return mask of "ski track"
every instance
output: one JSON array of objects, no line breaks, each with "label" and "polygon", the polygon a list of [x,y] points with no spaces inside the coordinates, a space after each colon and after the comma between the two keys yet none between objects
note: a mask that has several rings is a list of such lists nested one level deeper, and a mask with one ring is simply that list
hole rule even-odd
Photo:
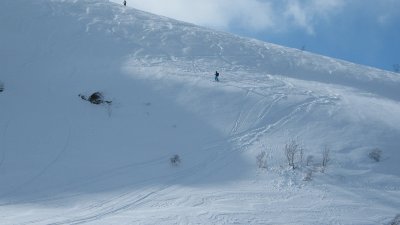
[{"label": "ski track", "polygon": [[[119,193],[118,197],[113,197],[77,210],[73,215],[82,215],[73,217],[75,218],[61,219],[60,221],[54,222],[55,218],[62,218],[66,216],[62,214],[57,216],[53,214],[52,219],[44,219],[37,221],[32,221],[25,223],[21,223],[21,225],[36,224],[60,225],[63,224],[82,224],[98,220],[102,218],[120,213],[124,211],[133,209],[137,207],[153,200],[158,196],[162,196],[162,191],[171,187],[173,185],[168,185],[149,192],[149,189],[155,189],[147,186],[141,190],[129,191],[123,193]],[[186,168],[182,171],[176,172],[174,176],[170,177],[154,177],[146,181],[145,183],[152,180],[168,179],[172,184],[174,180],[181,180],[185,178],[195,176],[197,172],[195,171],[204,171],[205,167],[207,169],[204,175],[195,177],[206,177],[211,174],[217,169],[223,168],[225,164],[222,164],[217,167],[211,167],[208,165],[218,165],[225,157],[227,153],[233,151],[228,149],[224,151],[218,151],[213,155],[211,155],[202,162],[191,167]],[[78,197],[76,196],[61,197],[63,198],[33,200],[22,204],[29,204],[41,202],[57,201],[61,201],[65,198]],[[213,152],[214,148],[220,149],[218,144],[204,150]],[[142,163],[146,166],[152,166],[151,163]],[[107,177],[96,177],[101,180],[107,179]],[[153,162],[164,163],[165,161],[156,160]],[[80,186],[83,184],[74,184],[74,186]],[[12,205],[17,203],[9,203],[5,205]],[[135,184],[142,184],[142,182],[135,182]],[[92,179],[88,183],[94,182]]]},{"label": "ski track", "polygon": [[[256,88],[259,90],[254,92],[254,88],[246,88],[246,98],[253,94],[260,97],[250,108],[243,107],[235,121],[230,136],[227,140],[220,140],[210,144],[204,150],[208,152],[213,152],[207,158],[197,164],[190,167],[186,167],[183,171],[177,172],[171,177],[152,177],[147,180],[137,181],[131,184],[135,185],[148,183],[153,180],[167,179],[168,180],[178,180],[187,179],[193,176],[200,177],[207,177],[231,164],[231,159],[242,152],[255,143],[263,136],[274,129],[278,129],[295,118],[297,114],[306,113],[319,104],[325,104],[333,99],[323,96],[314,96],[310,95],[307,99],[288,108],[281,118],[264,125],[244,130],[240,132],[242,125],[246,124],[246,118],[251,115],[256,114],[257,121],[252,124],[260,124],[263,118],[268,117],[271,108],[288,96],[278,93],[272,95],[270,90],[264,94],[262,88]],[[114,197],[91,204],[72,213],[73,217],[65,219],[65,214],[55,215],[50,218],[24,223],[20,225],[37,224],[59,225],[66,224],[83,224],[96,221],[125,212],[155,201],[158,196],[163,196],[165,190],[171,191],[172,184],[160,188],[146,187],[146,189],[123,192]],[[144,167],[143,169],[165,162],[168,156],[164,156],[150,161],[123,166],[102,172],[98,175],[85,179],[85,183],[76,183],[72,184],[68,187],[62,187],[65,193],[83,185],[91,185],[99,181],[104,181],[123,172],[127,169]],[[210,214],[204,221],[212,221],[219,224],[231,224],[234,220],[231,214]],[[36,176],[25,183],[27,185],[43,174],[48,168],[58,160],[67,147],[65,147],[56,158],[51,162]],[[37,199],[23,203],[28,204],[53,201],[61,201],[65,198],[78,197],[78,195],[51,199]],[[241,83],[233,80],[225,85],[238,88],[244,87]],[[222,144],[226,141],[233,144],[234,147],[229,149],[224,148]],[[236,199],[239,193],[228,198],[224,194],[219,198],[228,199]],[[202,196],[202,205],[211,202]],[[255,215],[243,213],[243,217],[253,218]],[[286,85],[280,85],[279,88],[288,87],[287,83]],[[182,196],[181,199],[190,198],[190,196]],[[9,203],[4,205],[14,204],[16,203]],[[228,222],[226,218],[231,218]],[[198,171],[202,171],[200,175]],[[258,109],[261,104],[261,109]]]},{"label": "ski track", "polygon": [[[45,174],[47,170],[51,168],[51,166],[55,164],[67,150],[68,149],[69,141],[70,141],[71,129],[69,128],[65,143],[63,147],[58,153],[54,159],[44,166],[42,170],[41,170],[35,175],[21,184],[12,188],[12,191],[5,193],[1,194],[0,197],[1,198],[3,198],[15,193],[16,193],[30,184],[34,182],[44,174]],[[0,204],[1,207],[3,205],[1,204]]]},{"label": "ski track", "polygon": [[[98,201],[68,213],[74,216],[67,216],[63,213],[46,218],[20,223],[20,225],[40,225],[87,224],[99,222],[108,218],[134,210],[153,206],[164,196],[174,194],[173,180],[182,180],[195,178],[207,177],[229,166],[233,158],[245,151],[270,132],[281,128],[299,115],[303,115],[319,105],[333,104],[337,99],[326,96],[315,96],[312,92],[308,92],[302,101],[289,106],[281,116],[267,124],[262,123],[276,105],[288,97],[284,92],[290,89],[296,89],[293,85],[285,81],[273,80],[272,86],[254,85],[262,83],[257,80],[244,80],[233,76],[229,82],[221,85],[239,89],[245,91],[245,100],[252,95],[257,96],[258,100],[249,107],[243,106],[235,120],[228,139],[224,140],[218,140],[205,146],[204,151],[208,152],[209,156],[195,165],[187,167],[171,176],[152,177],[145,180],[132,182],[133,185],[147,184],[154,180],[169,180],[171,184],[160,187],[143,186],[145,187],[131,191],[120,192],[115,196]],[[252,213],[250,209],[248,212],[213,212],[204,209],[217,201],[234,201],[244,197],[248,199],[244,202],[257,202],[257,193],[223,193],[213,196],[200,196],[194,199],[189,195],[183,195],[179,197],[181,204],[170,203],[175,207],[182,207],[193,202],[199,202],[194,206],[203,208],[204,212],[199,219],[205,223],[220,224],[246,223],[253,224],[262,224],[272,222],[267,219],[261,219],[258,214]],[[98,182],[103,182],[112,177],[122,174],[129,169],[143,169],[164,163],[168,159],[167,155],[149,161],[127,165],[105,171],[86,179],[82,182],[74,183],[66,187],[61,187],[66,193],[84,185],[92,185]],[[59,159],[68,146],[69,134],[65,146],[54,160],[50,162],[41,172],[19,187],[13,190],[17,190],[37,179]],[[59,201],[73,197],[79,197],[80,193],[75,195],[56,198],[38,199],[22,203],[29,204],[44,202]],[[166,220],[175,223],[189,224],[193,219],[186,217],[179,217]],[[315,217],[326,210],[332,210],[329,208],[307,211]],[[280,215],[282,211],[269,208],[267,212],[271,214]],[[303,213],[305,209],[288,208],[289,211]],[[192,62],[192,67],[199,71],[202,66]],[[246,118],[257,118],[250,125]],[[233,148],[226,148],[225,142],[232,143]],[[15,202],[1,205],[1,206],[20,204]],[[273,201],[279,202],[281,198],[276,197]],[[332,224],[340,224],[340,222],[332,220]],[[277,193],[282,194],[281,190],[277,189]],[[289,193],[288,198],[294,195]],[[251,194],[256,196],[250,199]],[[247,218],[246,222],[241,218]],[[264,196],[263,201],[268,199]]]},{"label": "ski track", "polygon": [[[112,197],[111,199],[104,200],[99,203],[92,204],[84,208],[81,208],[72,215],[82,215],[71,218],[55,222],[49,222],[57,218],[61,218],[65,215],[52,216],[52,219],[45,219],[34,222],[23,223],[20,225],[37,224],[59,225],[66,224],[82,224],[98,220],[102,218],[120,213],[127,210],[131,210],[144,204],[152,202],[159,196],[163,195],[162,191],[169,189],[168,192],[172,192],[174,190],[171,190],[172,185],[165,185],[164,187],[151,191],[148,189],[155,189],[152,187],[147,187],[140,190],[130,191],[120,194],[116,197]],[[217,162],[223,158],[225,153],[221,153],[211,156],[203,162],[192,167],[186,168],[181,172],[176,173],[173,177],[162,177],[152,178],[158,180],[163,178],[167,178],[172,181],[175,180],[181,180],[186,177],[193,176],[201,169],[204,169],[208,165],[213,162]],[[215,168],[208,168],[207,174],[212,174]]]},{"label": "ski track", "polygon": [[91,206],[85,210],[84,208],[85,213],[75,213],[78,214],[84,214],[81,216],[70,219],[68,219],[58,222],[51,222],[46,224],[51,225],[60,225],[67,224],[74,225],[87,223],[93,221],[99,220],[107,216],[114,215],[120,212],[125,210],[132,209],[142,204],[144,204],[145,200],[151,196],[166,188],[160,188],[159,190],[153,191],[146,194],[142,194],[132,199],[130,195],[127,199],[121,198],[124,196],[120,196],[116,201],[112,201],[106,204],[102,203],[101,205],[95,205]]}]

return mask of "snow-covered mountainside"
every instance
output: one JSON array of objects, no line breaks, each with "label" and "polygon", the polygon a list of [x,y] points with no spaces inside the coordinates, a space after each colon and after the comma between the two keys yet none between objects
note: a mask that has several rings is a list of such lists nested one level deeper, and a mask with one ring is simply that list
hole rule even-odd
[{"label": "snow-covered mountainside", "polygon": [[[1,0],[0,5],[0,103],[0,225],[29,224],[318,224],[390,224],[400,212],[400,78],[397,74],[208,29],[143,12],[103,0],[47,0],[23,1]],[[98,91],[111,103],[96,105],[82,99],[77,95],[89,96]],[[288,163],[284,149],[298,144],[292,167]],[[221,73],[220,82],[213,82],[216,69]]]}]

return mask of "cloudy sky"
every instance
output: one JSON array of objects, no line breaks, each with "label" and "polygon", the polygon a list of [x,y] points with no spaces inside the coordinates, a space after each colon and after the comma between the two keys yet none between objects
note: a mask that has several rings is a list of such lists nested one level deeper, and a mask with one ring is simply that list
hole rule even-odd
[{"label": "cloudy sky", "polygon": [[[400,64],[400,0],[127,0],[128,6],[184,21],[266,41],[295,48],[304,48],[308,51],[388,70],[393,70],[393,64]],[[119,3],[123,0],[110,0]]]}]

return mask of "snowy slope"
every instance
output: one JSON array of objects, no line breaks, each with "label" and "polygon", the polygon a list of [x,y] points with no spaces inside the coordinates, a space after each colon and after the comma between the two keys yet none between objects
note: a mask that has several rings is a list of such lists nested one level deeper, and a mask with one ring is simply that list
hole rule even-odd
[{"label": "snowy slope", "polygon": [[[388,224],[400,211],[400,139],[400,75],[392,73],[208,29],[128,8],[103,0],[56,0],[16,1],[0,1],[0,82],[5,85],[0,95],[0,224]],[[314,160],[307,165],[299,163],[297,170],[291,170],[284,159],[283,148],[293,138],[304,147],[304,157],[313,156]],[[89,95],[100,90],[107,99],[113,101],[111,105],[93,105],[80,99],[77,94]],[[321,172],[321,153],[326,145],[330,150],[330,161],[325,172]],[[267,153],[266,168],[257,168],[256,157],[262,150]],[[375,147],[383,151],[380,163],[374,161],[367,156]],[[177,153],[182,161],[179,166],[171,166],[169,159]],[[221,83],[212,82],[215,69],[221,73]],[[312,181],[302,180],[312,170]]]}]

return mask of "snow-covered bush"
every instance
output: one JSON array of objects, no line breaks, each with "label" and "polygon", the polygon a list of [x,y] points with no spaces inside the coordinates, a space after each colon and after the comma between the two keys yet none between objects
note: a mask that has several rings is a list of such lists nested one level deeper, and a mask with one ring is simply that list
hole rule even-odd
[{"label": "snow-covered bush", "polygon": [[299,148],[299,162],[302,167],[303,165],[303,163],[304,159],[303,161],[304,155],[304,149],[301,145]]},{"label": "snow-covered bush", "polygon": [[300,150],[299,145],[295,140],[291,140],[290,142],[285,145],[284,149],[284,153],[285,155],[289,166],[293,168],[291,169],[295,169],[296,168],[295,163],[296,159],[296,155],[300,153]]},{"label": "snow-covered bush", "polygon": [[381,158],[382,152],[379,148],[376,148],[374,149],[368,154],[369,158],[373,159],[374,161],[379,162]]},{"label": "snow-covered bush", "polygon": [[304,181],[311,181],[312,179],[313,170],[309,169],[310,170],[307,170],[303,178]]},{"label": "snow-covered bush", "polygon": [[258,168],[267,168],[267,155],[265,151],[261,151],[256,157],[256,160]]},{"label": "snow-covered bush", "polygon": [[327,147],[325,147],[322,153],[322,166],[325,167],[326,167],[328,163],[330,160],[330,149]]},{"label": "snow-covered bush", "polygon": [[179,155],[176,154],[170,158],[170,162],[172,166],[177,166],[181,163],[181,159],[180,159]]}]

